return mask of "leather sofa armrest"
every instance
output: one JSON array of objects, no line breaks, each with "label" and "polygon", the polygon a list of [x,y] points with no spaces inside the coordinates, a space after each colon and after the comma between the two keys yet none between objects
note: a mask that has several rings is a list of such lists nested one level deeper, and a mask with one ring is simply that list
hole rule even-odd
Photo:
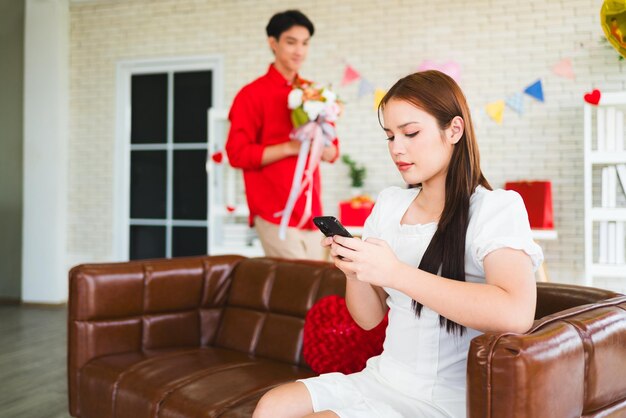
[{"label": "leather sofa armrest", "polygon": [[468,418],[493,418],[497,417],[516,418],[540,416],[583,416],[592,411],[599,411],[626,399],[626,382],[621,375],[626,359],[626,296],[619,296],[610,299],[564,310],[537,320],[526,334],[488,332],[473,339],[470,345],[467,368],[467,404]]},{"label": "leather sofa armrest", "polygon": [[227,298],[233,269],[244,256],[205,256],[197,257],[115,263],[85,264],[74,267],[69,274],[68,327],[68,372],[70,404],[77,389],[79,371],[89,360],[106,355],[129,352],[143,352],[154,349],[175,347],[208,345],[212,343],[221,317],[221,310]]}]

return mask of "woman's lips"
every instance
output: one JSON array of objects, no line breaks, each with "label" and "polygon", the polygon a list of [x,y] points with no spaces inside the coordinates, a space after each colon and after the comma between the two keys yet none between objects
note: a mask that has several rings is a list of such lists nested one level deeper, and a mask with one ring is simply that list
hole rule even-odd
[{"label": "woman's lips", "polygon": [[405,171],[411,168],[414,165],[411,163],[396,163],[397,166],[400,171]]}]

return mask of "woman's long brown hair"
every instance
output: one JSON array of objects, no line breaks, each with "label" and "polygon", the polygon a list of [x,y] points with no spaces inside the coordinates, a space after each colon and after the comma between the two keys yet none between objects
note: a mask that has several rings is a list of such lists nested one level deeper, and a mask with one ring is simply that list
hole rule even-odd
[{"label": "woman's long brown hair", "polygon": [[[453,280],[465,281],[465,252],[466,234],[469,221],[470,197],[479,184],[490,190],[492,189],[480,169],[479,152],[468,106],[465,97],[460,88],[452,78],[438,71],[431,70],[412,74],[401,79],[388,91],[379,104],[379,116],[389,100],[400,100],[408,102],[432,115],[437,120],[440,131],[447,129],[454,117],[459,116],[464,120],[464,132],[461,138],[454,146],[445,181],[445,204],[436,231],[419,264],[419,269],[435,274],[441,273],[442,277]],[[444,326],[448,332],[462,335],[465,330],[463,326],[440,315],[440,326]],[[412,305],[417,316],[420,316],[423,305],[414,299]]]}]

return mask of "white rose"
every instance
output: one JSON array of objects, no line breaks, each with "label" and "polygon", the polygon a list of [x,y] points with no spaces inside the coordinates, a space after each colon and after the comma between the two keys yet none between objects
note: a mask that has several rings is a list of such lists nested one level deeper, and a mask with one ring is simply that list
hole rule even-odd
[{"label": "white rose", "polygon": [[288,108],[290,109],[294,109],[298,107],[302,104],[302,100],[303,92],[301,89],[292,89],[288,96]]},{"label": "white rose", "polygon": [[334,103],[336,100],[336,94],[328,89],[324,89],[323,94],[322,92],[322,97],[326,99],[326,102],[330,103]]},{"label": "white rose", "polygon": [[315,121],[319,115],[325,108],[325,103],[318,101],[308,100],[303,104],[303,109],[308,115],[310,121]]}]

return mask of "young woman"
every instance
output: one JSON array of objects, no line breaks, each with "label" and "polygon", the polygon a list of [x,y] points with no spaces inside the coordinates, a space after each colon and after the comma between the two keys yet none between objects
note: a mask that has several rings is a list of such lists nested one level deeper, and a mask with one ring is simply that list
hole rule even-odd
[{"label": "young woman", "polygon": [[466,361],[470,340],[484,331],[525,332],[531,327],[535,310],[536,289],[533,273],[543,259],[542,251],[533,241],[523,200],[515,192],[491,189],[480,169],[478,148],[466,100],[458,85],[449,77],[437,71],[426,71],[410,75],[398,81],[381,100],[382,124],[391,157],[405,182],[419,187],[406,189],[391,187],[381,192],[364,229],[363,240],[338,236],[323,239],[322,245],[328,247],[335,263],[347,276],[346,299],[348,308],[355,321],[366,330],[375,327],[390,309],[383,354],[369,360],[364,371],[349,375],[332,373],[283,385],[268,392],[260,401],[254,413],[255,418],[290,417],[466,417]]}]

